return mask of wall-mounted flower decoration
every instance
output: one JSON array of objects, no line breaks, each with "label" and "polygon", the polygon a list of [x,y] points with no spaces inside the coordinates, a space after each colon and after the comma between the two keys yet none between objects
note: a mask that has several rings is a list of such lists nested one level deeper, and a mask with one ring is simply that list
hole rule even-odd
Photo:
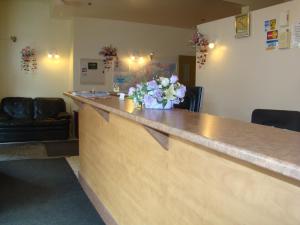
[{"label": "wall-mounted flower decoration", "polygon": [[37,70],[37,63],[35,49],[32,48],[28,46],[21,50],[21,66],[23,71],[29,72],[33,72]]},{"label": "wall-mounted flower decoration", "polygon": [[107,46],[104,46],[100,52],[99,51],[99,55],[103,57],[104,67],[103,73],[105,73],[105,70],[110,70],[114,62],[116,67],[118,67],[118,58],[117,49],[115,48],[111,45]]},{"label": "wall-mounted flower decoration", "polygon": [[190,42],[192,45],[192,46],[196,48],[196,62],[200,69],[203,65],[204,66],[207,61],[207,57],[209,48],[209,42],[207,38],[202,34],[198,31],[195,31]]}]

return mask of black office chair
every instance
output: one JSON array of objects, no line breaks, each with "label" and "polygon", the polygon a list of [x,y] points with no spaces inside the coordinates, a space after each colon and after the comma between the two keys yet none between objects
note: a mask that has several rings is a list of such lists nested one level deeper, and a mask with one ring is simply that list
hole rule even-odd
[{"label": "black office chair", "polygon": [[184,102],[174,105],[175,108],[187,109],[190,111],[195,112],[199,112],[201,107],[203,91],[203,87],[187,87],[186,96],[185,94]]},{"label": "black office chair", "polygon": [[296,111],[275,110],[261,109],[256,109],[252,112],[252,116],[251,121],[253,123],[269,126],[296,131],[300,132],[300,112]]}]

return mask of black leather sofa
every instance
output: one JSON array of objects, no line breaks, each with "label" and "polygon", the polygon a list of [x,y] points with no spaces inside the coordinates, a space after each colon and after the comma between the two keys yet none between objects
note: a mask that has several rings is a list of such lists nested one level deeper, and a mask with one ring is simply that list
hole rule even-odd
[{"label": "black leather sofa", "polygon": [[10,97],[2,99],[0,109],[0,143],[9,142],[43,141],[48,140],[64,140],[69,138],[70,116],[66,111],[66,106],[64,100],[60,98],[35,98]]}]

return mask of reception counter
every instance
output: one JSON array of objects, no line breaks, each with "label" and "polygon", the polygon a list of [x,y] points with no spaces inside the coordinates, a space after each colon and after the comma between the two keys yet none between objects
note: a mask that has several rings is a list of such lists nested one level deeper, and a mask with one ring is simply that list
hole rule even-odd
[{"label": "reception counter", "polygon": [[267,225],[300,224],[300,133],[231,120],[206,114],[193,113],[179,109],[161,110],[135,109],[132,100],[121,101],[116,97],[111,96],[97,99],[89,99],[64,93],[75,101],[80,108],[79,117],[80,159],[80,180],[84,189],[107,224],[133,225]]}]

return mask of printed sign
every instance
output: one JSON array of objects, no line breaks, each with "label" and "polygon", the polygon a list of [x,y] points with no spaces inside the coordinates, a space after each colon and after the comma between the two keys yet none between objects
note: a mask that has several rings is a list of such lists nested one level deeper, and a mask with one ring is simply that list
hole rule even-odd
[{"label": "printed sign", "polygon": [[273,20],[269,20],[265,21],[265,32],[272,31],[277,29],[277,20],[275,19],[271,19]]},{"label": "printed sign", "polygon": [[277,29],[277,20],[275,19],[270,19],[272,20],[267,20],[264,22],[264,26],[266,34],[266,49],[269,50],[273,50],[278,48],[278,39],[279,33]]},{"label": "printed sign", "polygon": [[277,48],[278,46],[278,40],[274,39],[276,40],[270,40],[266,41],[266,49],[269,50],[273,50]]},{"label": "printed sign", "polygon": [[278,30],[273,30],[275,31],[271,31],[267,32],[267,40],[276,39],[278,39]]},{"label": "printed sign", "polygon": [[292,37],[293,43],[293,47],[296,48],[300,48],[300,22],[299,22],[295,24],[294,23],[293,29],[293,33],[292,31],[293,39]]}]

